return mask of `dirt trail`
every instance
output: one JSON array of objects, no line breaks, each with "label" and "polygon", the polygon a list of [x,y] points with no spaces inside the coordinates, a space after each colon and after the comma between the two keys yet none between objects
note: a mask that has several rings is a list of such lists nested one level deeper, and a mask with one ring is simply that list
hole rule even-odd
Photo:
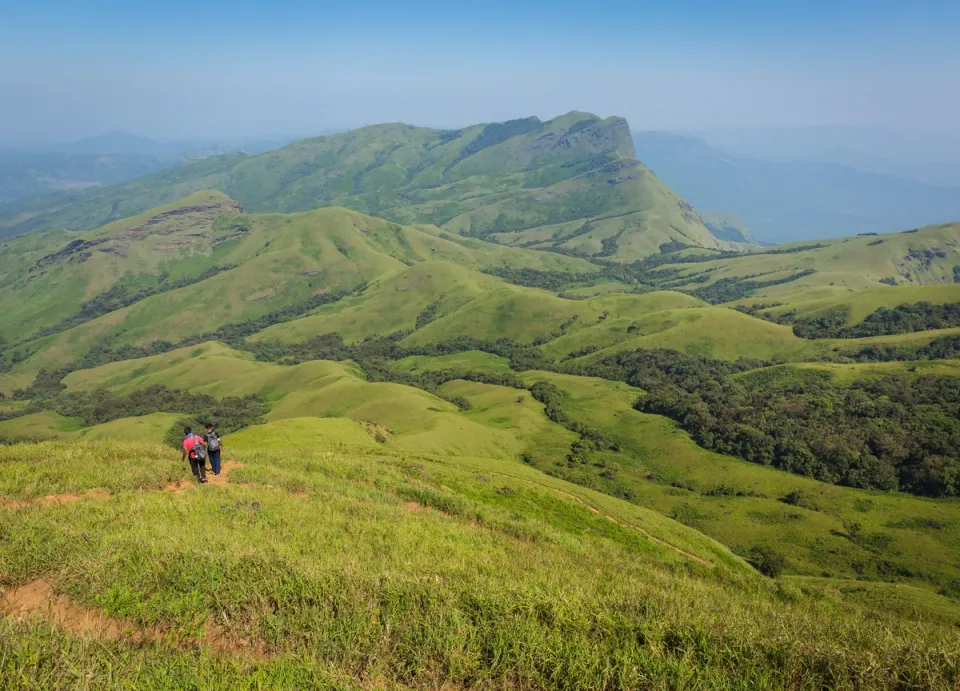
[{"label": "dirt trail", "polygon": [[196,481],[187,480],[183,480],[178,482],[168,484],[163,491],[170,493],[180,493],[196,485]]},{"label": "dirt trail", "polygon": [[[243,467],[244,464],[235,460],[227,460],[222,463],[220,475],[215,475],[208,469],[206,474],[209,485],[224,486],[228,484],[230,473],[235,469]],[[192,487],[199,486],[195,479],[190,480],[183,480],[176,483],[171,483],[166,486],[165,491],[171,493],[180,493]]]},{"label": "dirt trail", "polygon": [[[101,501],[110,499],[112,495],[106,490],[101,488],[93,488],[81,493],[68,493],[57,495],[49,495],[41,498],[27,499],[14,499],[0,495],[0,509],[17,509],[32,505],[47,506],[69,504],[86,500]],[[243,467],[243,463],[233,460],[228,460],[223,463],[219,477],[208,472],[208,484],[223,486],[228,484],[230,472],[237,468]],[[183,480],[174,483],[170,483],[164,488],[164,492],[179,493],[196,486],[195,480]],[[274,488],[270,486],[263,486],[272,489]]]},{"label": "dirt trail", "polygon": [[42,506],[69,504],[85,500],[103,501],[109,499],[112,495],[106,490],[99,488],[94,488],[88,490],[81,494],[71,493],[56,495],[50,495],[40,498],[21,500],[12,499],[7,497],[0,496],[0,508],[12,508],[10,509],[22,508],[34,504]]},{"label": "dirt trail", "polygon": [[0,592],[0,611],[3,615],[21,619],[39,615],[51,624],[70,634],[89,634],[99,639],[120,640],[133,643],[158,643],[166,641],[178,647],[195,647],[202,644],[219,653],[242,654],[262,659],[267,657],[265,646],[229,635],[211,619],[207,622],[202,640],[178,640],[171,632],[160,627],[144,627],[126,619],[109,616],[100,611],[74,603],[69,596],[56,594],[51,583],[41,578],[15,588]]}]

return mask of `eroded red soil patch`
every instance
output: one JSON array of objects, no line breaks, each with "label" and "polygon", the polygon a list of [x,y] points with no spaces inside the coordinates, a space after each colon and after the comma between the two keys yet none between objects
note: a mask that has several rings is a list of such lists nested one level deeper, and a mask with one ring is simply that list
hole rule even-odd
[{"label": "eroded red soil patch", "polygon": [[[229,480],[229,476],[232,470],[243,467],[243,463],[233,460],[227,460],[222,463],[220,475],[214,475],[208,468],[206,475],[208,482],[207,484],[221,486],[227,485]],[[164,491],[171,493],[179,493],[198,485],[195,479],[191,479],[168,484]]]},{"label": "eroded red soil patch", "polygon": [[184,480],[176,483],[170,483],[165,487],[164,491],[170,493],[179,493],[196,485],[196,481]]},{"label": "eroded red soil patch", "polygon": [[[109,616],[100,611],[74,603],[69,596],[56,594],[50,582],[41,578],[15,588],[0,592],[0,612],[6,616],[23,619],[33,616],[39,616],[64,631],[73,635],[88,634],[101,639],[118,640],[135,643],[158,643],[164,641],[180,647],[196,647],[201,641],[192,640],[180,641],[168,631],[160,627],[144,627],[126,619]],[[214,622],[212,618],[207,622],[202,643],[216,652],[266,658],[265,646],[232,636]]]},{"label": "eroded red soil patch", "polygon": [[244,464],[235,460],[227,460],[222,463],[220,475],[214,475],[208,469],[207,474],[208,484],[215,485],[226,485],[228,482],[230,473],[235,469],[243,467]]},{"label": "eroded red soil patch", "polygon": [[109,499],[111,497],[110,493],[103,489],[96,488],[85,491],[83,494],[74,494],[50,495],[40,499],[38,503],[42,506],[46,506],[73,503],[85,500],[92,500],[101,501]]},{"label": "eroded red soil patch", "polygon": [[5,615],[20,618],[38,615],[65,631],[75,634],[89,633],[99,637],[116,640],[122,639],[136,642],[161,640],[163,636],[159,630],[140,627],[126,620],[110,617],[96,610],[76,605],[68,596],[55,594],[52,586],[46,579],[37,579],[19,587],[5,591],[0,598],[0,609]]},{"label": "eroded red soil patch", "polygon": [[19,500],[4,497],[0,497],[0,508],[20,508],[35,504],[42,506],[69,504],[85,500],[103,501],[108,499],[112,496],[108,491],[98,488],[86,490],[83,494],[71,493],[56,495],[50,495],[40,498],[33,499]]}]

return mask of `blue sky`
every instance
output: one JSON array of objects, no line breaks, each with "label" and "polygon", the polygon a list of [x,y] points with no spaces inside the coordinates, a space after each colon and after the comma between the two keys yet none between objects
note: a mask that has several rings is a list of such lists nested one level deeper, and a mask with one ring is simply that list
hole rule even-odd
[{"label": "blue sky", "polygon": [[784,4],[773,1],[551,2],[351,2],[236,2],[170,0],[153,3],[0,0],[0,142],[71,138],[119,129],[160,137],[202,137],[278,133],[298,135],[389,120],[448,127],[534,114],[545,117],[575,109],[626,116],[635,128],[694,129],[741,126],[880,125],[956,132],[960,107],[960,2],[810,1]]}]

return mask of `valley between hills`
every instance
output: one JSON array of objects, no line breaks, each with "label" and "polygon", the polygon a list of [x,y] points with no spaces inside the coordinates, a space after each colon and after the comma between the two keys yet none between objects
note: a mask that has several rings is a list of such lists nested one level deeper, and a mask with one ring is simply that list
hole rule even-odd
[{"label": "valley between hills", "polygon": [[[229,154],[185,163],[128,182],[6,204],[0,217],[0,611],[0,661],[11,687],[64,687],[87,677],[133,687],[179,686],[392,688],[957,688],[960,667],[960,223],[767,247],[721,232],[637,159],[626,120],[575,112],[545,122],[530,118],[447,131],[390,124],[301,141],[257,155]],[[231,471],[209,486],[194,486],[179,452],[183,426],[218,425]]]}]

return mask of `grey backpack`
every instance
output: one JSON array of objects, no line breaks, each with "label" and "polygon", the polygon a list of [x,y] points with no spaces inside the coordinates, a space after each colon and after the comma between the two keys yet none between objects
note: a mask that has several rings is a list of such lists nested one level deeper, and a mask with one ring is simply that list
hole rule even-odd
[{"label": "grey backpack", "polygon": [[205,460],[207,457],[207,451],[203,444],[199,440],[199,436],[191,451],[195,460]]},{"label": "grey backpack", "polygon": [[207,447],[208,451],[220,451],[220,439],[218,434],[214,431],[206,435]]}]

